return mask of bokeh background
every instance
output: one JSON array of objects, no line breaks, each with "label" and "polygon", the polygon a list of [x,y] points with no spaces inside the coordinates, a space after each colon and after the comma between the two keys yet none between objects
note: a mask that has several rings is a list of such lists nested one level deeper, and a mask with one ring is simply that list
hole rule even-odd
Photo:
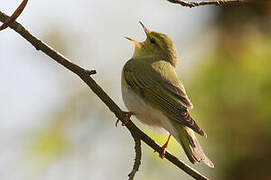
[{"label": "bokeh background", "polygon": [[[34,34],[79,65],[89,69],[96,69],[98,73],[94,77],[109,95],[124,109],[120,91],[120,78],[122,66],[133,54],[133,45],[122,37],[129,36],[138,40],[144,40],[144,33],[137,21],[141,20],[149,29],[168,34],[175,41],[180,57],[180,62],[177,70],[179,76],[184,83],[189,96],[194,105],[193,116],[208,134],[208,140],[198,137],[206,153],[216,165],[213,170],[201,164],[193,165],[185,158],[182,148],[174,141],[170,141],[169,150],[185,162],[212,179],[230,180],[265,180],[270,179],[271,142],[271,8],[270,4],[220,8],[212,7],[184,8],[166,1],[144,0],[87,1],[83,0],[48,0],[46,1],[30,1],[18,21]],[[32,179],[38,180],[118,179],[126,179],[133,165],[134,153],[134,143],[128,131],[123,126],[114,127],[116,118],[83,82],[73,74],[40,52],[36,51],[31,45],[10,29],[0,32],[0,180]],[[143,160],[136,178],[141,180],[188,179],[192,178],[165,160],[161,160],[150,148],[143,144]],[[145,126],[133,119],[143,130],[161,144],[167,139],[166,134]],[[1,0],[0,10],[10,15],[21,2],[13,0]]]}]

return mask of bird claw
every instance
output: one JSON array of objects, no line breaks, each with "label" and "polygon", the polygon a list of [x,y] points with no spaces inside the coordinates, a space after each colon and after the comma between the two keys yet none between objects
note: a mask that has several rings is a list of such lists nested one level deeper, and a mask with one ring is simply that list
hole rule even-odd
[{"label": "bird claw", "polygon": [[[121,119],[117,119],[115,123],[116,128],[117,127],[120,120]],[[122,126],[125,126],[125,123],[122,122]]]},{"label": "bird claw", "polygon": [[[162,151],[163,152],[159,153],[159,157],[162,159],[165,158],[166,152],[166,148],[168,147],[162,146]],[[156,153],[157,152],[155,149],[153,153]]]},{"label": "bird claw", "polygon": [[159,153],[159,157],[162,159],[165,158],[166,152],[166,147],[163,146],[162,149],[162,153]]},{"label": "bird claw", "polygon": [[[122,112],[126,115],[124,116],[127,116],[129,120],[130,119],[132,115],[136,115],[132,112],[128,112],[124,111]],[[118,124],[120,120],[121,119],[117,119],[116,123],[115,124],[116,128]],[[125,123],[122,122],[122,126],[125,126]]]},{"label": "bird claw", "polygon": [[[166,149],[168,146],[169,141],[171,136],[171,135],[170,133],[166,142],[161,148],[162,148],[162,152],[160,154],[159,152],[159,156],[161,159],[165,158],[166,153]],[[153,152],[158,152],[156,150]]]},{"label": "bird claw", "polygon": [[132,115],[134,115],[136,114],[132,112],[128,112],[124,111],[122,112],[130,119]]}]

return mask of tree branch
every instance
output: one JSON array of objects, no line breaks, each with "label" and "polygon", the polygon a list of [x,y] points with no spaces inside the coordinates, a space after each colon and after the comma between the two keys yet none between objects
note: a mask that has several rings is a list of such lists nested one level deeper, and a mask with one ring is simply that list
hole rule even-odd
[{"label": "tree branch", "polygon": [[175,4],[179,4],[185,7],[189,7],[190,8],[200,6],[210,5],[221,6],[233,5],[240,4],[245,2],[245,0],[221,0],[213,1],[209,0],[203,1],[196,1],[192,2],[181,0],[166,0],[168,1]]},{"label": "tree branch", "polygon": [[135,160],[134,165],[132,171],[129,173],[128,178],[129,176],[129,180],[133,180],[136,173],[139,169],[139,167],[141,163],[142,153],[141,146],[141,142],[140,138],[138,138],[135,134],[131,133],[132,137],[133,136],[135,143]]},{"label": "tree branch", "polygon": [[4,23],[4,24],[1,25],[0,30],[0,31],[5,29],[17,19],[24,9],[28,1],[29,0],[23,0],[22,2],[11,16],[11,17],[7,19]]},{"label": "tree branch", "polygon": [[[63,66],[79,76],[89,87],[103,102],[115,115],[118,119],[122,121],[129,131],[137,138],[141,140],[148,145],[157,152],[162,153],[163,149],[153,140],[137,127],[127,116],[120,108],[105,92],[94,80],[90,75],[96,71],[90,71],[83,68],[73,63],[68,59],[40,40],[34,36],[28,31],[20,24],[14,21],[9,27],[18,33],[25,39],[33,45],[36,49],[41,51]],[[174,156],[167,152],[166,151],[165,158],[188,174],[196,179],[207,180],[208,178],[202,175],[198,172],[181,161]],[[7,15],[0,11],[0,21],[3,22],[7,21],[9,18]],[[137,141],[136,144],[140,144]],[[139,164],[141,163],[136,163]]]}]

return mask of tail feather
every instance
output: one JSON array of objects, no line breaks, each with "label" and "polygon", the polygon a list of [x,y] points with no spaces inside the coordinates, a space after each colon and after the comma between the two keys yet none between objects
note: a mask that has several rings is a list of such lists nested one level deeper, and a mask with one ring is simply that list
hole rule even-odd
[{"label": "tail feather", "polygon": [[202,136],[205,136],[203,137],[207,138],[207,134],[202,130],[191,116],[188,110],[186,109],[184,109],[181,114],[183,119],[183,121],[184,119],[186,123],[185,125],[189,127]]},{"label": "tail feather", "polygon": [[184,151],[191,163],[198,163],[202,161],[203,162],[208,166],[212,168],[214,168],[214,165],[205,154],[202,149],[192,129],[182,126],[178,126],[175,133],[172,133],[172,134],[175,138],[182,146],[184,150]]}]

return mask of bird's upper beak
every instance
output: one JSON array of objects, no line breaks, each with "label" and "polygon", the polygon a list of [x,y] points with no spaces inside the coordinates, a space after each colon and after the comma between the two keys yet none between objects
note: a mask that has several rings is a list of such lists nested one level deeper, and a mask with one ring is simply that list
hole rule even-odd
[{"label": "bird's upper beak", "polygon": [[140,20],[139,22],[143,29],[146,35],[147,37],[150,32]]}]

